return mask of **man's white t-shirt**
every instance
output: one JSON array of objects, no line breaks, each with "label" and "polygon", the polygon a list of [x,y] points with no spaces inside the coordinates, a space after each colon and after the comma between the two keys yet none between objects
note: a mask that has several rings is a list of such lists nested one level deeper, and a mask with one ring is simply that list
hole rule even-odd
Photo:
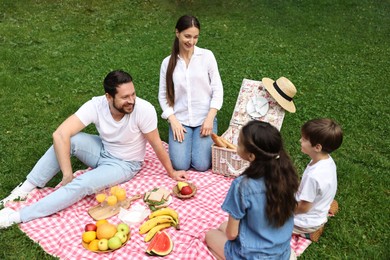
[{"label": "man's white t-shirt", "polygon": [[324,160],[319,161],[313,165],[309,164],[305,170],[296,196],[298,201],[304,200],[312,203],[312,208],[306,213],[294,215],[294,224],[300,227],[307,228],[319,226],[326,222],[330,205],[334,199],[337,189],[337,179],[336,164],[330,155],[329,158]]},{"label": "man's white t-shirt", "polygon": [[105,150],[114,157],[127,161],[143,161],[146,150],[146,140],[143,134],[145,134],[157,129],[157,114],[153,105],[147,101],[137,97],[135,103],[133,112],[124,116],[120,121],[115,121],[110,112],[108,102],[106,96],[97,96],[99,97],[94,97],[81,106],[75,114],[86,127],[91,123],[95,124],[96,128],[103,143]]}]

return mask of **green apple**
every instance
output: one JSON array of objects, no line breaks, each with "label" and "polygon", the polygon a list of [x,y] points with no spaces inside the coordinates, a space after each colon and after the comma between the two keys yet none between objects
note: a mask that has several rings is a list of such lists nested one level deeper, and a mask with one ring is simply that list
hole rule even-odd
[{"label": "green apple", "polygon": [[130,230],[129,226],[125,223],[120,223],[119,225],[118,223],[117,229],[118,233],[119,231],[125,233],[123,234],[128,235],[130,231]]},{"label": "green apple", "polygon": [[119,231],[113,236],[119,237],[121,241],[122,245],[125,241],[126,243],[127,238],[127,235],[122,232],[123,231]]},{"label": "green apple", "polygon": [[100,239],[98,243],[98,247],[100,251],[104,251],[108,249],[108,240],[104,238],[102,239]]},{"label": "green apple", "polygon": [[122,245],[122,243],[119,237],[115,236],[111,237],[108,241],[108,247],[113,250],[120,248]]}]

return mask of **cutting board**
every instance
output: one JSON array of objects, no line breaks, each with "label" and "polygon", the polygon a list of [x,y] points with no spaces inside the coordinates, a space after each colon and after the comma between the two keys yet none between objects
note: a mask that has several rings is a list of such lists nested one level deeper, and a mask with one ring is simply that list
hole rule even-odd
[{"label": "cutting board", "polygon": [[132,201],[136,200],[141,198],[142,196],[143,195],[139,194],[132,197],[130,197],[114,206],[110,206],[106,204],[102,206],[100,204],[96,206],[92,207],[88,210],[88,214],[95,220],[107,219],[119,213],[121,207],[127,209],[130,207]]}]

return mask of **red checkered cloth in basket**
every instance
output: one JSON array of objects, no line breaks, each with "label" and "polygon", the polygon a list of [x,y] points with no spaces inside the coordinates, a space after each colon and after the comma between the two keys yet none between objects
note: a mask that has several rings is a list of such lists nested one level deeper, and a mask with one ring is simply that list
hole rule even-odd
[{"label": "red checkered cloth in basket", "polygon": [[[138,233],[139,224],[131,227],[131,238],[125,246],[113,252],[99,254],[86,250],[81,243],[81,237],[85,224],[95,221],[89,216],[87,209],[98,204],[93,196],[88,196],[68,208],[50,216],[19,224],[20,229],[36,242],[48,253],[62,259],[152,259],[157,257],[150,256],[145,253],[148,244],[143,241],[144,236]],[[180,223],[180,231],[173,228],[166,229],[174,244],[174,250],[163,259],[214,259],[205,243],[205,234],[209,229],[218,227],[223,221],[227,220],[227,214],[221,210],[221,205],[233,179],[212,173],[211,171],[203,172],[188,171],[192,182],[197,186],[197,193],[192,199],[182,200],[174,197],[170,206],[179,213]],[[148,144],[144,167],[133,179],[120,185],[126,189],[129,196],[145,192],[157,186],[172,189],[177,182],[169,178],[150,146]],[[7,205],[15,210],[35,202],[55,190],[56,188],[35,189],[24,202],[9,202]],[[117,224],[121,221],[115,216],[109,219],[110,223]],[[144,205],[141,199],[136,201],[132,205]],[[292,247],[299,255],[308,245],[301,252],[299,247]],[[83,174],[86,170],[75,172],[76,175]]]}]

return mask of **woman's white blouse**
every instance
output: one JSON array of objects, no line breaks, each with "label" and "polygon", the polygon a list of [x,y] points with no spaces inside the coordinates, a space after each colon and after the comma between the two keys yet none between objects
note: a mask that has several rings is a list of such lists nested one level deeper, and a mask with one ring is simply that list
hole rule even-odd
[{"label": "woman's white blouse", "polygon": [[193,54],[187,68],[185,61],[179,56],[173,75],[175,98],[174,107],[169,106],[166,97],[166,73],[170,56],[167,57],[163,60],[160,71],[159,96],[159,102],[163,112],[161,116],[165,119],[174,114],[179,121],[184,125],[194,127],[201,125],[209,112],[210,108],[221,109],[223,101],[223,87],[216,60],[213,54],[210,50],[205,49],[195,46]]}]

